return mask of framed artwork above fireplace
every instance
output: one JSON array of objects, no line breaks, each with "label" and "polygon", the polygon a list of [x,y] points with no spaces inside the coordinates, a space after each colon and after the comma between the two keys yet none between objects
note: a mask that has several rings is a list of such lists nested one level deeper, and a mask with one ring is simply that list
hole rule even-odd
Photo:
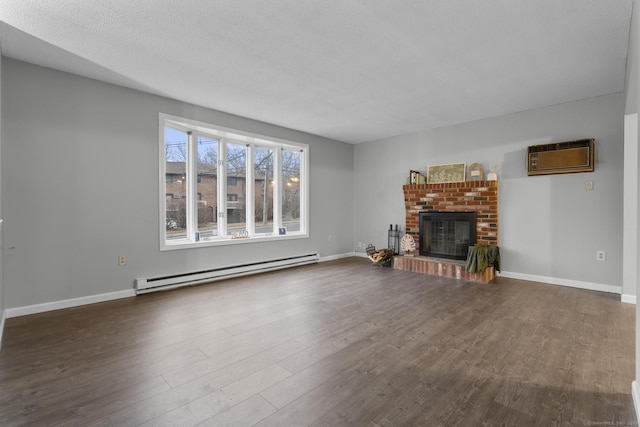
[{"label": "framed artwork above fireplace", "polygon": [[466,173],[466,163],[451,163],[453,164],[448,164],[428,166],[427,180],[427,184],[458,182],[464,182]]}]

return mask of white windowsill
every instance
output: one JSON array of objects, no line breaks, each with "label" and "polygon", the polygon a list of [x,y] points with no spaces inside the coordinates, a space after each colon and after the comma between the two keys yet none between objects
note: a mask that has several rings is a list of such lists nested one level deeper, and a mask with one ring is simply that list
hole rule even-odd
[{"label": "white windowsill", "polygon": [[238,238],[234,239],[229,237],[225,238],[217,237],[208,239],[204,238],[197,242],[184,239],[179,239],[164,242],[160,248],[161,251],[198,248],[206,247],[223,246],[252,243],[298,239],[305,239],[309,237],[308,233],[295,232],[284,235],[259,235],[246,238]]}]

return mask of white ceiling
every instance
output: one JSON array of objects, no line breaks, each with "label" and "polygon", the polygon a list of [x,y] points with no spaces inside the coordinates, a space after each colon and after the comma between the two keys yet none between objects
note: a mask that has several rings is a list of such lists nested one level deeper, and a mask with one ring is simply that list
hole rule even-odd
[{"label": "white ceiling", "polygon": [[189,2],[174,0],[1,0],[0,5],[0,38],[2,55],[61,70],[350,143],[357,143],[623,91],[632,0],[193,0]]}]

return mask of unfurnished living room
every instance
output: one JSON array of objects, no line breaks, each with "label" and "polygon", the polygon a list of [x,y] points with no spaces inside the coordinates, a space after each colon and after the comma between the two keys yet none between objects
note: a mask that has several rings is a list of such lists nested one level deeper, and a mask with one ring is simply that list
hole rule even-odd
[{"label": "unfurnished living room", "polygon": [[637,425],[640,406],[637,294],[640,280],[638,211],[640,154],[638,147],[640,16],[638,0],[259,1],[199,0],[191,2],[2,0],[0,12],[0,426],[606,426]]}]

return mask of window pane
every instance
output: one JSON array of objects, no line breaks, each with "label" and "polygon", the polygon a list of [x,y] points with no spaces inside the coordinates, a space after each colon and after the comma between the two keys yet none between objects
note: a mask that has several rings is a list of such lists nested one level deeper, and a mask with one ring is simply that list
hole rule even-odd
[{"label": "window pane", "polygon": [[197,229],[200,233],[200,240],[206,240],[218,235],[217,208],[217,176],[218,154],[218,140],[201,136],[197,136],[196,140],[197,164],[197,191],[198,195],[197,200],[198,220]]},{"label": "window pane", "polygon": [[[200,246],[213,246],[283,238],[277,230],[274,234],[274,227],[283,227],[295,237],[307,237],[308,217],[305,211],[308,198],[307,146],[248,135],[240,131],[223,130],[160,114],[165,126],[161,126],[160,149],[165,151],[165,159],[160,158],[160,207],[160,218],[161,250],[168,250],[194,247],[197,239]],[[249,237],[238,241],[230,242],[235,237]],[[252,233],[250,238],[247,231]]]},{"label": "window pane", "polygon": [[187,145],[187,133],[183,131],[177,130],[169,127],[165,127],[165,154],[166,192],[165,205],[166,227],[166,239],[169,240],[186,238],[186,167]]},{"label": "window pane", "polygon": [[288,232],[296,231],[300,231],[300,191],[301,179],[300,172],[301,152],[283,149],[282,154],[282,178],[283,182],[282,191],[282,221]]},{"label": "window pane", "polygon": [[240,233],[246,231],[246,162],[247,158],[246,153],[246,146],[229,143],[227,147],[226,169],[227,173],[226,180],[227,204],[226,208],[227,234],[232,236],[236,233]]},{"label": "window pane", "polygon": [[273,149],[259,147],[255,147],[254,152],[255,208],[254,214],[255,220],[255,230],[256,234],[273,233],[273,166],[274,154]]}]

